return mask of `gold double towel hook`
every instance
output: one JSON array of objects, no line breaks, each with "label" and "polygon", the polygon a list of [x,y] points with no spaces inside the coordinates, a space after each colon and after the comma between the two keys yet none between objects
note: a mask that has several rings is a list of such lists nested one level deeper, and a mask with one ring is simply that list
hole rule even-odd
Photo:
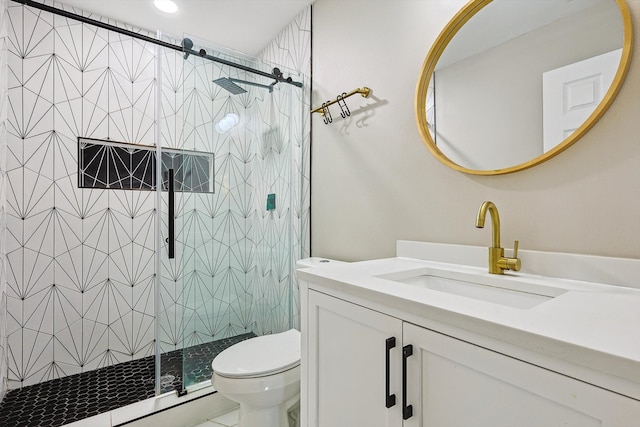
[{"label": "gold double towel hook", "polygon": [[365,98],[370,95],[371,91],[367,86],[362,88],[358,88],[348,93],[344,92],[336,97],[336,99],[324,102],[321,106],[311,110],[311,113],[319,113],[324,116],[323,120],[325,124],[333,123],[333,119],[329,110],[329,106],[338,103],[341,109],[341,115],[344,119],[352,114],[346,103],[345,99],[351,96],[356,94],[360,94]]}]

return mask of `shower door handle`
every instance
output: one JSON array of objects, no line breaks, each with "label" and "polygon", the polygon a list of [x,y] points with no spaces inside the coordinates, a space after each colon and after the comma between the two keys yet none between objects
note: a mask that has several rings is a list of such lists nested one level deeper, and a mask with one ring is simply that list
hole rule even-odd
[{"label": "shower door handle", "polygon": [[167,239],[168,249],[168,259],[175,259],[175,202],[174,179],[174,169],[170,168],[172,169],[168,169],[168,235]]},{"label": "shower door handle", "polygon": [[386,408],[392,408],[396,403],[396,394],[390,394],[390,350],[396,347],[396,337],[391,337],[386,339],[386,347],[385,370],[385,394]]},{"label": "shower door handle", "polygon": [[403,347],[402,373],[402,402],[403,420],[407,420],[409,418],[413,415],[413,409],[412,405],[407,405],[407,358],[413,354],[413,345],[407,345]]}]

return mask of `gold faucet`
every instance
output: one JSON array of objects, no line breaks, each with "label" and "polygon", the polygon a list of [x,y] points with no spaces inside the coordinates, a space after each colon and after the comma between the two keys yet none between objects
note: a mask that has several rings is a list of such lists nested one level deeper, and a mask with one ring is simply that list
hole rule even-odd
[{"label": "gold faucet", "polygon": [[510,270],[519,271],[521,266],[521,261],[517,258],[518,246],[518,241],[514,241],[514,251],[513,258],[504,257],[504,248],[500,247],[500,222],[497,208],[493,202],[489,201],[485,201],[481,205],[476,218],[476,228],[483,228],[487,211],[489,211],[492,222],[492,245],[489,249],[489,273],[494,274],[504,274],[504,270]]}]

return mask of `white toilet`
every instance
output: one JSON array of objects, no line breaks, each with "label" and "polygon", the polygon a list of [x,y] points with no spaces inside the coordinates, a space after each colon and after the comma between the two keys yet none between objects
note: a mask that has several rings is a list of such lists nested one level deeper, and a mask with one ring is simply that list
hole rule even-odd
[{"label": "white toilet", "polygon": [[[291,329],[281,333],[256,337],[240,342],[226,349],[214,358],[212,365],[212,384],[217,391],[226,397],[240,404],[238,427],[289,427],[287,410],[299,401],[300,387],[300,361],[301,339],[299,330]],[[296,264],[297,268],[305,268],[338,262],[319,258],[306,258]]]},{"label": "white toilet", "polygon": [[299,331],[292,329],[282,333],[262,336],[243,341],[222,351],[212,362],[212,384],[219,393],[240,404],[238,427],[289,427],[288,423],[287,410],[293,398],[299,398],[300,386],[300,351],[301,343]]}]

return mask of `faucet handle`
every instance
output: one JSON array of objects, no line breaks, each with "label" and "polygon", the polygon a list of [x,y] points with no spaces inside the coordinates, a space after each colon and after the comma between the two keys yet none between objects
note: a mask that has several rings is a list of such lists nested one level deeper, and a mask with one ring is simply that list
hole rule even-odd
[{"label": "faucet handle", "polygon": [[506,263],[506,268],[510,270],[517,271],[519,271],[521,267],[521,260],[517,257],[518,253],[519,240],[515,240],[514,243],[513,253],[513,257],[511,258],[507,258]]}]

